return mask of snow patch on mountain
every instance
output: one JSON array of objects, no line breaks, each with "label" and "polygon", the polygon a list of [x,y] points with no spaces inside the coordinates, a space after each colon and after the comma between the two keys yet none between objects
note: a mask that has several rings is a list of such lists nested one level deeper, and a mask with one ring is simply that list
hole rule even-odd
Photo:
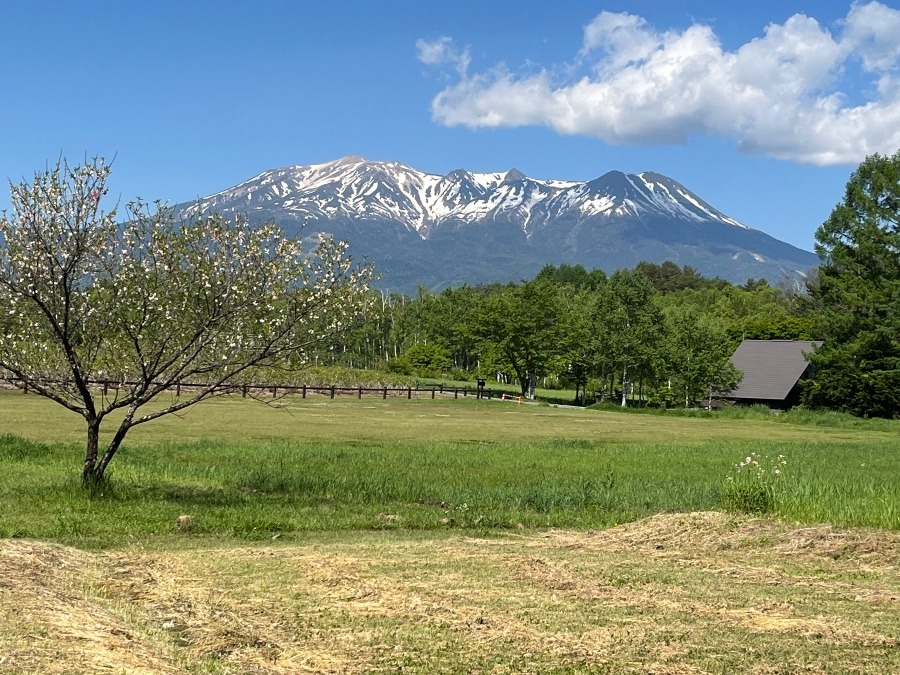
[{"label": "snow patch on mountain", "polygon": [[714,209],[674,180],[654,173],[628,174],[613,172],[591,182],[532,179],[514,168],[506,172],[472,173],[460,168],[443,176],[421,172],[399,162],[368,161],[359,156],[350,156],[331,162],[269,170],[234,187],[214,194],[185,209],[186,214],[214,210],[246,213],[278,211],[308,221],[343,217],[356,220],[388,220],[397,222],[425,238],[446,222],[469,224],[500,218],[515,220],[527,234],[561,217],[574,216],[579,220],[600,216],[612,217],[632,217],[659,216],[699,222],[708,221],[748,229],[744,225]]}]

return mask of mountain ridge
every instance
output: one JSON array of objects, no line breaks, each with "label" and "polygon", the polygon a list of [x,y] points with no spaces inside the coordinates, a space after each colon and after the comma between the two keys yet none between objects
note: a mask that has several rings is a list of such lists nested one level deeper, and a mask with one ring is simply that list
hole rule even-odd
[{"label": "mountain ridge", "polygon": [[[571,263],[611,271],[618,267],[630,267],[642,260],[688,264],[704,274],[741,282],[751,277],[776,281],[785,276],[801,277],[818,261],[814,254],[787,244],[728,216],[673,179],[651,171],[633,174],[612,170],[589,182],[531,178],[517,169],[491,173],[471,172],[461,167],[443,175],[422,172],[399,162],[369,161],[355,155],[329,162],[269,169],[235,186],[175,208],[186,217],[209,211],[243,215],[253,222],[276,221],[294,236],[313,237],[323,232],[349,240],[352,253],[373,259],[383,274],[381,286],[409,292],[420,282],[433,289],[453,284],[516,281],[533,275],[545,264]],[[449,263],[456,265],[452,273],[445,271]]]}]

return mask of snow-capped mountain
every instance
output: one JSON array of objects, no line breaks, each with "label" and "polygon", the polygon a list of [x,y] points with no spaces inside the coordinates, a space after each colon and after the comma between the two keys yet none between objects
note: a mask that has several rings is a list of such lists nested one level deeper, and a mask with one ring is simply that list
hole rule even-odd
[{"label": "snow-capped mountain", "polygon": [[374,259],[387,287],[411,291],[419,282],[434,287],[452,284],[517,280],[530,277],[545,264],[576,263],[610,270],[644,261],[690,264],[703,273],[741,282],[750,277],[778,280],[785,275],[801,274],[818,261],[815,256],[739,223],[711,206],[678,182],[656,173],[626,174],[614,170],[590,182],[534,179],[515,169],[497,173],[473,173],[460,168],[444,176],[424,173],[397,162],[378,162],[352,156],[328,163],[270,170],[234,187],[179,207],[185,215],[211,211],[244,215],[254,222],[275,221],[291,232],[309,236],[325,231],[350,242],[352,253]]}]

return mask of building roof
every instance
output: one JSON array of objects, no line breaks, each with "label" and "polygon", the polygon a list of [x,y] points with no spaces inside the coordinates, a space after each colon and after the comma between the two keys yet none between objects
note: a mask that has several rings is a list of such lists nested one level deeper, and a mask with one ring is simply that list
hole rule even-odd
[{"label": "building roof", "polygon": [[779,401],[786,399],[809,365],[804,356],[822,343],[816,341],[769,340],[744,340],[738,347],[731,359],[734,366],[743,372],[744,376],[741,382],[728,398],[735,399],[770,400]]}]

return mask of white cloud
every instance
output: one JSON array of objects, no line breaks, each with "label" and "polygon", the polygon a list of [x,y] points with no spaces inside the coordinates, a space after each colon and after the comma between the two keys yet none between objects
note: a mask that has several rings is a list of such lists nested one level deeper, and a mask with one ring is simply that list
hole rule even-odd
[{"label": "white cloud", "polygon": [[604,70],[613,70],[628,64],[644,60],[660,45],[662,38],[651,30],[646,29],[647,24],[644,18],[624,13],[615,13],[603,11],[584,28],[584,37],[581,56],[586,57],[594,50],[602,50],[607,56],[600,64]]},{"label": "white cloud", "polygon": [[855,4],[851,9],[845,21],[843,40],[861,59],[865,69],[870,72],[877,72],[889,69],[896,65],[900,59],[900,12],[877,2],[871,2],[867,4]]},{"label": "white cloud", "polygon": [[468,48],[460,49],[456,47],[451,37],[444,36],[431,41],[420,39],[416,41],[417,56],[418,60],[427,65],[444,65],[449,64],[453,65],[461,77],[465,77],[470,63],[470,54]]},{"label": "white cloud", "polygon": [[[811,17],[795,14],[784,23],[767,25],[763,35],[731,51],[725,51],[712,28],[697,23],[680,32],[656,32],[643,18],[625,13],[602,12],[586,26],[578,61],[590,67],[590,76],[560,81],[547,68],[536,74],[519,75],[501,66],[469,76],[469,51],[458,49],[449,38],[417,43],[421,62],[456,65],[460,80],[437,94],[432,103],[433,118],[441,124],[483,127],[549,126],[560,133],[593,136],[612,144],[685,143],[692,135],[705,134],[733,139],[744,152],[821,165],[856,163],[872,152],[893,153],[900,147],[900,86],[897,75],[900,58],[900,11],[876,2],[852,5],[837,37]],[[861,92],[838,89],[844,71],[856,61],[871,78],[861,89],[870,96],[864,103],[847,103]]]}]

